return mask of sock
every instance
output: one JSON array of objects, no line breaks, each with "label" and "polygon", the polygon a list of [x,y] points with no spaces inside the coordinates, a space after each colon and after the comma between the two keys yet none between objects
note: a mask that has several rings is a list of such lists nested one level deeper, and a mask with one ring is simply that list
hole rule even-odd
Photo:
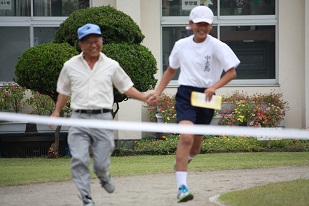
[{"label": "sock", "polygon": [[187,181],[186,183],[187,177],[187,172],[183,171],[177,171],[176,173],[177,185],[177,189],[182,185],[183,185],[187,186]]}]

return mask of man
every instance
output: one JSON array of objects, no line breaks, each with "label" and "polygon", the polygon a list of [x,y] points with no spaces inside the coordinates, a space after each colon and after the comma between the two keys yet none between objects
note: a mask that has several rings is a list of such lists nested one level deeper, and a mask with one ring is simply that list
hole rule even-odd
[{"label": "man", "polygon": [[[206,94],[206,99],[210,101],[216,90],[222,87],[236,77],[236,68],[240,62],[232,50],[224,43],[208,34],[211,30],[214,17],[213,13],[207,6],[197,6],[191,10],[189,25],[188,29],[192,29],[194,34],[186,38],[181,39],[176,42],[169,58],[169,66],[165,72],[158,86],[155,91],[154,96],[157,100],[164,89],[177,72],[177,69],[181,69],[178,81],[179,86],[176,95],[176,103],[175,105],[178,123],[183,125],[202,124],[210,124],[214,113],[213,109],[202,108],[192,106],[190,100],[192,91],[202,92]],[[179,142],[176,153],[176,161],[175,166],[177,182],[177,202],[185,202],[193,199],[193,195],[187,187],[187,174],[188,164],[194,156],[199,153],[203,138],[202,134],[180,134]],[[152,100],[150,105],[156,105],[159,101]],[[223,70],[226,73],[221,77]]]},{"label": "man", "polygon": [[[58,117],[68,98],[71,95],[72,118],[79,119],[89,119],[112,120],[113,92],[113,85],[117,88],[119,92],[138,100],[146,102],[149,95],[143,94],[133,87],[133,83],[130,78],[119,65],[119,63],[109,58],[101,52],[103,45],[103,41],[101,31],[99,26],[94,24],[86,24],[77,30],[79,42],[78,44],[82,51],[80,54],[73,57],[65,63],[60,73],[57,85],[57,91],[59,94],[54,113],[50,116]],[[92,147],[93,163],[93,168],[95,173],[100,181],[103,188],[109,193],[113,193],[115,189],[113,178],[109,175],[110,157],[114,149],[113,131],[108,129],[102,129],[79,127],[72,126],[69,131],[68,137],[68,141],[72,157],[71,164],[71,171],[73,179],[81,195],[84,205],[91,206],[95,204],[91,197],[90,184],[89,155],[88,148]]]}]

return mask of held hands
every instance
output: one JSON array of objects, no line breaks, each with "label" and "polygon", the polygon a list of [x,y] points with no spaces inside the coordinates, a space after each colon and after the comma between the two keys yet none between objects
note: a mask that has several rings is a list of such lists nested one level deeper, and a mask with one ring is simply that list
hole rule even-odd
[{"label": "held hands", "polygon": [[151,93],[148,97],[147,101],[145,102],[150,106],[157,106],[159,102],[159,96],[157,94],[153,93]]}]

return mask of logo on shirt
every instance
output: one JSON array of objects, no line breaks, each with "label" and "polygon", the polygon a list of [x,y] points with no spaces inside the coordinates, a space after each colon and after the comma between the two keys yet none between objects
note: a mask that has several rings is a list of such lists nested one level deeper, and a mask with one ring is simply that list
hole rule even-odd
[{"label": "logo on shirt", "polygon": [[210,70],[210,61],[209,61],[211,58],[211,56],[207,55],[206,57],[205,55],[206,63],[205,67],[204,71],[205,71],[209,72]]}]

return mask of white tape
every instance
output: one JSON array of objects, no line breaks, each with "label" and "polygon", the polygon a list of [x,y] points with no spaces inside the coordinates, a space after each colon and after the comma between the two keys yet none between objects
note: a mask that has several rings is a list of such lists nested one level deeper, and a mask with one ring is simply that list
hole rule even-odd
[{"label": "white tape", "polygon": [[152,132],[171,133],[203,134],[204,135],[223,135],[236,136],[259,137],[264,136],[281,139],[288,139],[309,140],[309,130],[293,129],[271,130],[266,130],[261,128],[249,127],[223,126],[201,125],[189,125],[167,124],[163,124],[147,122],[131,122],[119,121],[111,120],[113,121],[101,120],[85,119],[61,118],[53,118],[44,116],[21,114],[2,112],[0,112],[0,120],[9,121],[17,121],[33,123],[40,124],[45,124],[83,127],[108,129],[117,130],[140,131]]}]

